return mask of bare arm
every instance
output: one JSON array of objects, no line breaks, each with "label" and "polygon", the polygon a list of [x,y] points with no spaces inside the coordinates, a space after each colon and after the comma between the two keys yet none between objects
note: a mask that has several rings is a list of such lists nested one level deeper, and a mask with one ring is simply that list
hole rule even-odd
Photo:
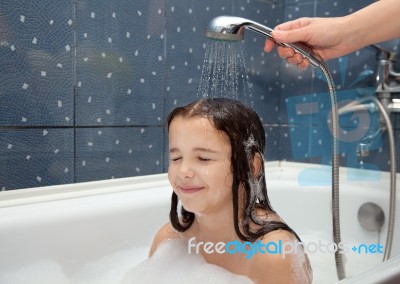
[{"label": "bare arm", "polygon": [[[286,43],[303,42],[312,47],[313,51],[319,55],[323,60],[327,60],[345,55],[357,50],[368,45],[400,37],[400,2],[397,0],[380,0],[364,8],[349,15],[341,17],[321,18],[301,18],[293,21],[287,22],[277,26],[272,34],[275,40]],[[292,64],[297,64],[299,68],[304,68],[309,65],[309,61],[302,58],[301,54],[295,54],[294,49],[288,48],[278,47],[278,55]],[[270,40],[266,40],[264,50],[269,53],[273,48],[275,44]]]},{"label": "bare arm", "polygon": [[400,2],[397,0],[380,0],[370,5],[365,8],[350,15],[349,23],[353,28],[354,32],[352,33],[358,35],[358,44],[355,43],[355,50],[370,44],[377,43],[400,37],[400,21],[399,17],[400,13]]}]

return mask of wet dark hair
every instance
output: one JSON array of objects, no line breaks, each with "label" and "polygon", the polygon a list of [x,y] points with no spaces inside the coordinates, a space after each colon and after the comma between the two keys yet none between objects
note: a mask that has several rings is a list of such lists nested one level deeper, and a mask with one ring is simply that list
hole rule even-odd
[{"label": "wet dark hair", "polygon": [[[172,121],[177,117],[189,118],[190,117],[199,116],[208,118],[216,129],[222,131],[228,136],[231,147],[231,170],[233,174],[232,194],[234,218],[234,226],[237,236],[243,241],[254,241],[266,234],[272,231],[280,229],[290,231],[300,240],[296,233],[284,222],[264,220],[256,216],[255,208],[263,208],[267,213],[275,213],[270,204],[267,192],[265,177],[264,163],[262,163],[260,174],[256,177],[253,175],[251,167],[255,154],[263,158],[265,143],[265,134],[263,126],[258,115],[255,111],[236,100],[223,98],[209,98],[196,101],[186,106],[178,107],[171,112],[167,119],[168,131]],[[195,216],[193,212],[187,211],[182,205],[180,215],[178,212],[178,196],[173,192],[171,202],[170,220],[172,225],[177,231],[184,232],[191,226],[194,221]],[[241,216],[239,216],[239,185],[243,185],[246,197],[244,211],[243,221],[240,223]],[[250,228],[250,221],[255,224],[256,230]],[[239,229],[241,223],[244,234]]]}]

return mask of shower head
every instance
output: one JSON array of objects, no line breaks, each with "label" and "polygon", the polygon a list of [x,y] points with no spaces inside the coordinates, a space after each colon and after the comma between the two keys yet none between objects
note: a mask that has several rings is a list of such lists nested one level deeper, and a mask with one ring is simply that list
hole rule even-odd
[{"label": "shower head", "polygon": [[239,17],[229,16],[218,16],[210,21],[207,27],[205,32],[205,36],[210,39],[228,41],[240,41],[244,39],[244,35],[245,29],[251,30],[260,34],[261,34],[274,41],[279,45],[288,47],[293,48],[296,52],[301,54],[303,57],[307,58],[314,67],[319,67],[323,63],[319,57],[312,53],[312,50],[306,45],[297,43],[295,44],[282,43],[276,42],[272,35],[272,29],[268,27],[247,19]]},{"label": "shower head", "polygon": [[230,41],[240,41],[244,39],[244,32],[245,26],[249,26],[251,22],[246,19],[238,17],[228,16],[220,16],[211,20],[205,31],[205,36],[209,38],[217,40]]}]

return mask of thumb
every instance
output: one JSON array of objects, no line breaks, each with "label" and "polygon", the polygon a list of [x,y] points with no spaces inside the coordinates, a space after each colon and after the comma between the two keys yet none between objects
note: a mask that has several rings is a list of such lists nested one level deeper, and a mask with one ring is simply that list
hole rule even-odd
[{"label": "thumb", "polygon": [[276,30],[272,31],[272,35],[274,39],[278,42],[285,43],[304,42],[306,42],[306,35],[303,29],[299,28],[301,29],[283,30]]}]

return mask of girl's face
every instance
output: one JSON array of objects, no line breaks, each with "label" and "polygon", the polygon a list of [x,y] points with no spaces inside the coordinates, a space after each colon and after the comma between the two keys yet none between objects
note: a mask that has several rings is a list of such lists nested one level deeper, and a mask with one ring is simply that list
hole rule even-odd
[{"label": "girl's face", "polygon": [[178,117],[174,118],[169,127],[169,149],[170,163],[168,171],[168,177],[174,191],[178,196],[186,210],[198,214],[204,213],[219,212],[227,208],[231,209],[232,205],[232,192],[231,188],[233,179],[231,169],[231,148],[228,137],[221,131],[216,130],[207,118],[196,116],[188,118]]}]

